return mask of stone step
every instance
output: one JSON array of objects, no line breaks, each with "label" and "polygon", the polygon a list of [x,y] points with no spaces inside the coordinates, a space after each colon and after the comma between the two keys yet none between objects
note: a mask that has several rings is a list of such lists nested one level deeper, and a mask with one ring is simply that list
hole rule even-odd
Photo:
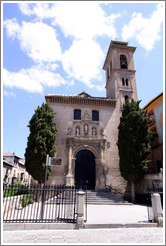
[{"label": "stone step", "polygon": [[107,192],[99,191],[101,192],[97,191],[89,190],[87,192],[87,204],[104,204],[102,205],[107,204],[107,205],[110,204],[129,204],[128,202],[123,200],[123,199],[118,197],[114,194],[110,193],[112,192]]}]

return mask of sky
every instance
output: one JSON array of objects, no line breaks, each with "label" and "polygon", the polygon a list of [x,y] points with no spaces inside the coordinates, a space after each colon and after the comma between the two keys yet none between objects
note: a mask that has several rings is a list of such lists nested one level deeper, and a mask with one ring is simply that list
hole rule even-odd
[{"label": "sky", "polygon": [[45,2],[41,1],[35,1],[29,2],[19,1],[13,2],[1,1],[1,38],[1,61],[2,101],[1,113],[2,115],[2,126],[3,152],[15,153],[19,157],[23,158],[27,144],[27,139],[29,135],[29,130],[27,126],[37,107],[45,103],[45,95],[49,94],[72,95],[76,95],[84,91],[93,96],[102,97],[106,97],[105,82],[105,71],[102,69],[111,40],[124,41],[130,46],[138,47],[134,54],[134,63],[136,71],[136,78],[138,99],[141,100],[140,106],[142,107],[164,90],[164,83],[165,75],[162,68],[165,64],[165,23],[165,1],[159,1],[72,1],[49,1]]}]

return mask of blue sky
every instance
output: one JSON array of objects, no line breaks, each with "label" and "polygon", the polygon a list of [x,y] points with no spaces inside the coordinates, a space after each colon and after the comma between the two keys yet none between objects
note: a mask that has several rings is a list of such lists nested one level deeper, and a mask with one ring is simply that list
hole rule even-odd
[{"label": "blue sky", "polygon": [[136,78],[138,99],[142,101],[140,105],[142,107],[146,105],[149,101],[163,91],[163,65],[165,61],[164,55],[165,51],[163,46],[165,35],[164,31],[165,17],[165,1],[134,2],[90,1],[76,1],[72,2],[66,1],[42,2],[38,1],[26,2],[22,1],[8,3],[2,0],[1,5],[1,9],[3,13],[2,29],[3,45],[2,49],[3,53],[2,58],[3,108],[2,107],[3,119],[3,152],[14,152],[19,156],[24,158],[25,149],[27,145],[27,139],[29,135],[28,123],[34,113],[35,109],[45,101],[45,94],[51,94],[74,95],[84,91],[93,96],[105,97],[105,71],[102,69],[108,48],[111,40],[126,41],[128,45],[137,47],[134,56],[134,61],[136,72]]}]

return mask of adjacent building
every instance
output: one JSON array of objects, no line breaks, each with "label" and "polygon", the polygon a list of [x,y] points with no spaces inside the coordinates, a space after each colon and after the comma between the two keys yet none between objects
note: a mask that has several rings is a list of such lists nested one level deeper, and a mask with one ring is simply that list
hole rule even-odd
[{"label": "adjacent building", "polygon": [[153,137],[151,141],[151,152],[149,156],[149,160],[151,161],[149,165],[149,173],[159,173],[160,171],[163,167],[163,92],[162,92],[149,102],[143,109],[146,110],[148,115],[150,119],[150,124],[149,128],[151,132],[152,130],[153,136]]},{"label": "adjacent building", "polygon": [[51,176],[48,182],[50,184],[77,185],[81,182],[86,183],[89,189],[105,189],[105,187],[110,187],[119,195],[124,196],[129,192],[127,183],[121,176],[119,168],[119,159],[117,143],[118,137],[118,127],[120,120],[121,112],[123,104],[127,99],[132,99],[137,100],[137,94],[135,74],[136,72],[134,65],[134,54],[136,47],[128,46],[128,42],[111,41],[103,67],[106,75],[106,97],[94,97],[85,92],[75,95],[61,95],[51,94],[45,96],[47,102],[49,102],[55,114],[55,120],[58,132],[56,142],[57,150],[56,154],[57,162],[53,167]]},{"label": "adjacent building", "polygon": [[14,184],[15,181],[20,180],[21,180],[23,184],[30,185],[31,179],[31,177],[26,170],[25,165],[25,160],[19,157],[13,153],[3,153],[3,184],[6,185],[10,185]]},{"label": "adjacent building", "polygon": [[148,168],[148,172],[149,173],[144,176],[144,180],[138,185],[138,193],[141,194],[145,194],[148,192],[157,191],[162,192],[163,188],[163,92],[162,92],[154,98],[146,105],[143,108],[147,113],[150,119],[150,121],[149,130],[153,133],[151,141],[151,149],[150,153],[148,157],[149,161]]}]

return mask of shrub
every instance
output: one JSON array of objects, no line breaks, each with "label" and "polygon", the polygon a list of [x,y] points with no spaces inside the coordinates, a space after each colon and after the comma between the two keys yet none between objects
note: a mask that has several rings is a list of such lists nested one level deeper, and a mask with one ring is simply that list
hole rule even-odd
[{"label": "shrub", "polygon": [[20,202],[22,206],[23,207],[27,206],[29,204],[33,203],[33,194],[26,194],[28,195],[24,195],[20,200]]}]

